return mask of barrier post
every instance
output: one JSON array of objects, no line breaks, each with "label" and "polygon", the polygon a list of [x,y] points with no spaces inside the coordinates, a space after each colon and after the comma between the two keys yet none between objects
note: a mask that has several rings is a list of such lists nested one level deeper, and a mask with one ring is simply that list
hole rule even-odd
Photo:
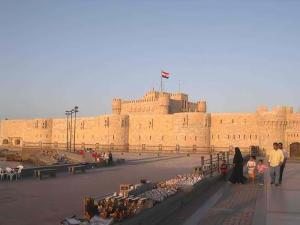
[{"label": "barrier post", "polygon": [[229,152],[230,151],[226,152],[226,156],[227,164],[230,164],[229,159]]},{"label": "barrier post", "polygon": [[217,169],[219,173],[220,165],[220,154],[218,152],[217,157]]},{"label": "barrier post", "polygon": [[212,178],[213,174],[213,157],[211,153],[210,155],[210,175]]}]

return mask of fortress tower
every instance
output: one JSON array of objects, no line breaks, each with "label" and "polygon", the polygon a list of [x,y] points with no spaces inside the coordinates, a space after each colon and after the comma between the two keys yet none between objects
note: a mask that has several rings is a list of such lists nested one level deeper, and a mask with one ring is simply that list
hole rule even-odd
[{"label": "fortress tower", "polygon": [[197,108],[198,112],[205,113],[207,112],[207,106],[206,101],[199,101],[197,104]]},{"label": "fortress tower", "polygon": [[260,146],[268,151],[270,151],[272,148],[274,142],[281,142],[285,144],[286,146],[286,141],[285,134],[287,123],[287,114],[291,113],[292,111],[293,110],[289,107],[279,106],[272,108],[272,111],[268,111],[267,107],[261,107],[257,109],[257,121],[259,133],[260,141]]},{"label": "fortress tower", "polygon": [[113,98],[112,105],[112,113],[115,114],[119,114],[117,115],[121,114],[122,106],[122,100],[119,98],[115,98],[114,100]]},{"label": "fortress tower", "polygon": [[169,114],[170,98],[170,96],[169,95],[164,93],[160,93],[158,100],[158,104],[157,113],[160,114]]}]

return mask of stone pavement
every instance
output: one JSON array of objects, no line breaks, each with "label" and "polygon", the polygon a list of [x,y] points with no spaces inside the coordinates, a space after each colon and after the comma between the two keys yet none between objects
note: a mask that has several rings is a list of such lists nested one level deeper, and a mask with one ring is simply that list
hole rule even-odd
[{"label": "stone pavement", "polygon": [[259,201],[265,207],[266,223],[268,225],[296,225],[300,224],[300,163],[288,163],[286,169],[284,176],[283,183],[279,188],[274,187],[269,185],[269,178],[267,179],[268,183],[265,190],[264,198]]},{"label": "stone pavement", "polygon": [[262,225],[296,225],[300,224],[300,164],[294,163],[288,163],[285,171],[283,183],[280,187],[271,186],[270,183],[269,174],[266,172],[265,181],[265,186],[260,186],[251,183],[243,185],[224,184],[221,188],[196,210],[195,209],[193,215],[180,224],[187,225]]},{"label": "stone pavement", "polygon": [[155,181],[172,178],[178,174],[189,172],[195,167],[201,164],[201,157],[192,157],[164,156],[160,157],[148,155],[144,155],[140,157],[135,156],[127,164],[114,167],[110,167],[90,170],[85,174],[72,175],[62,174],[58,174],[57,178],[51,179],[38,180],[29,178],[11,182],[7,181],[0,181],[0,225],[58,225],[60,221],[66,217],[77,215],[80,217],[83,215],[83,196],[101,196],[112,193],[119,189],[120,184],[127,183],[137,183],[143,178]]},{"label": "stone pavement", "polygon": [[218,202],[210,209],[207,214],[198,224],[215,225],[251,225],[253,216],[255,212],[255,208],[257,196],[260,188],[256,185],[251,184],[241,185],[231,185],[227,184],[225,188],[222,196]]}]

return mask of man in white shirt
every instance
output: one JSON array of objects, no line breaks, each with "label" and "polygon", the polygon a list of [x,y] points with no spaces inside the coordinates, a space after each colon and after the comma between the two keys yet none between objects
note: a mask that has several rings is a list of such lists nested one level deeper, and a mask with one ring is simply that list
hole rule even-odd
[{"label": "man in white shirt", "polygon": [[271,185],[275,183],[276,186],[279,186],[280,172],[280,168],[282,164],[284,161],[284,156],[281,150],[279,150],[279,146],[278,143],[274,143],[273,146],[274,148],[275,149],[270,152],[269,157],[270,174],[271,178]]},{"label": "man in white shirt", "polygon": [[21,164],[17,166],[18,170],[23,170],[24,168],[25,167]]},{"label": "man in white shirt", "polygon": [[280,173],[279,184],[280,184],[282,183],[283,173],[285,169],[286,162],[288,157],[288,152],[283,148],[283,144],[281,143],[279,143],[279,148],[282,152],[284,156],[284,160],[280,168]]}]

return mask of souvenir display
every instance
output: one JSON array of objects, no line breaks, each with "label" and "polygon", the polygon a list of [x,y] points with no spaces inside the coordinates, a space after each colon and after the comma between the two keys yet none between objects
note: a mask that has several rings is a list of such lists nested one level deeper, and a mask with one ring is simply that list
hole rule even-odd
[{"label": "souvenir display", "polygon": [[202,173],[195,172],[183,175],[178,175],[174,178],[168,180],[162,181],[154,185],[154,184],[144,179],[142,179],[140,184],[133,185],[131,184],[124,184],[120,185],[120,192],[97,201],[91,198],[87,198],[85,202],[85,216],[91,221],[91,219],[96,217],[101,218],[96,221],[110,221],[108,222],[114,221],[118,222],[123,220],[134,216],[140,213],[144,210],[153,207],[154,205],[162,202],[168,198],[174,195],[179,191],[183,190],[184,191],[186,187],[192,187],[203,179]]},{"label": "souvenir display", "polygon": [[178,175],[172,179],[164,181],[158,183],[158,187],[165,188],[179,189],[180,187],[188,185],[192,186],[199,182],[203,179],[203,176],[201,174],[197,173],[190,173],[192,174]]},{"label": "souvenir display", "polygon": [[177,193],[177,190],[173,188],[159,188],[149,191],[145,192],[145,193],[140,195],[140,197],[147,198],[145,199],[150,199],[156,202],[161,202],[167,198]]}]

